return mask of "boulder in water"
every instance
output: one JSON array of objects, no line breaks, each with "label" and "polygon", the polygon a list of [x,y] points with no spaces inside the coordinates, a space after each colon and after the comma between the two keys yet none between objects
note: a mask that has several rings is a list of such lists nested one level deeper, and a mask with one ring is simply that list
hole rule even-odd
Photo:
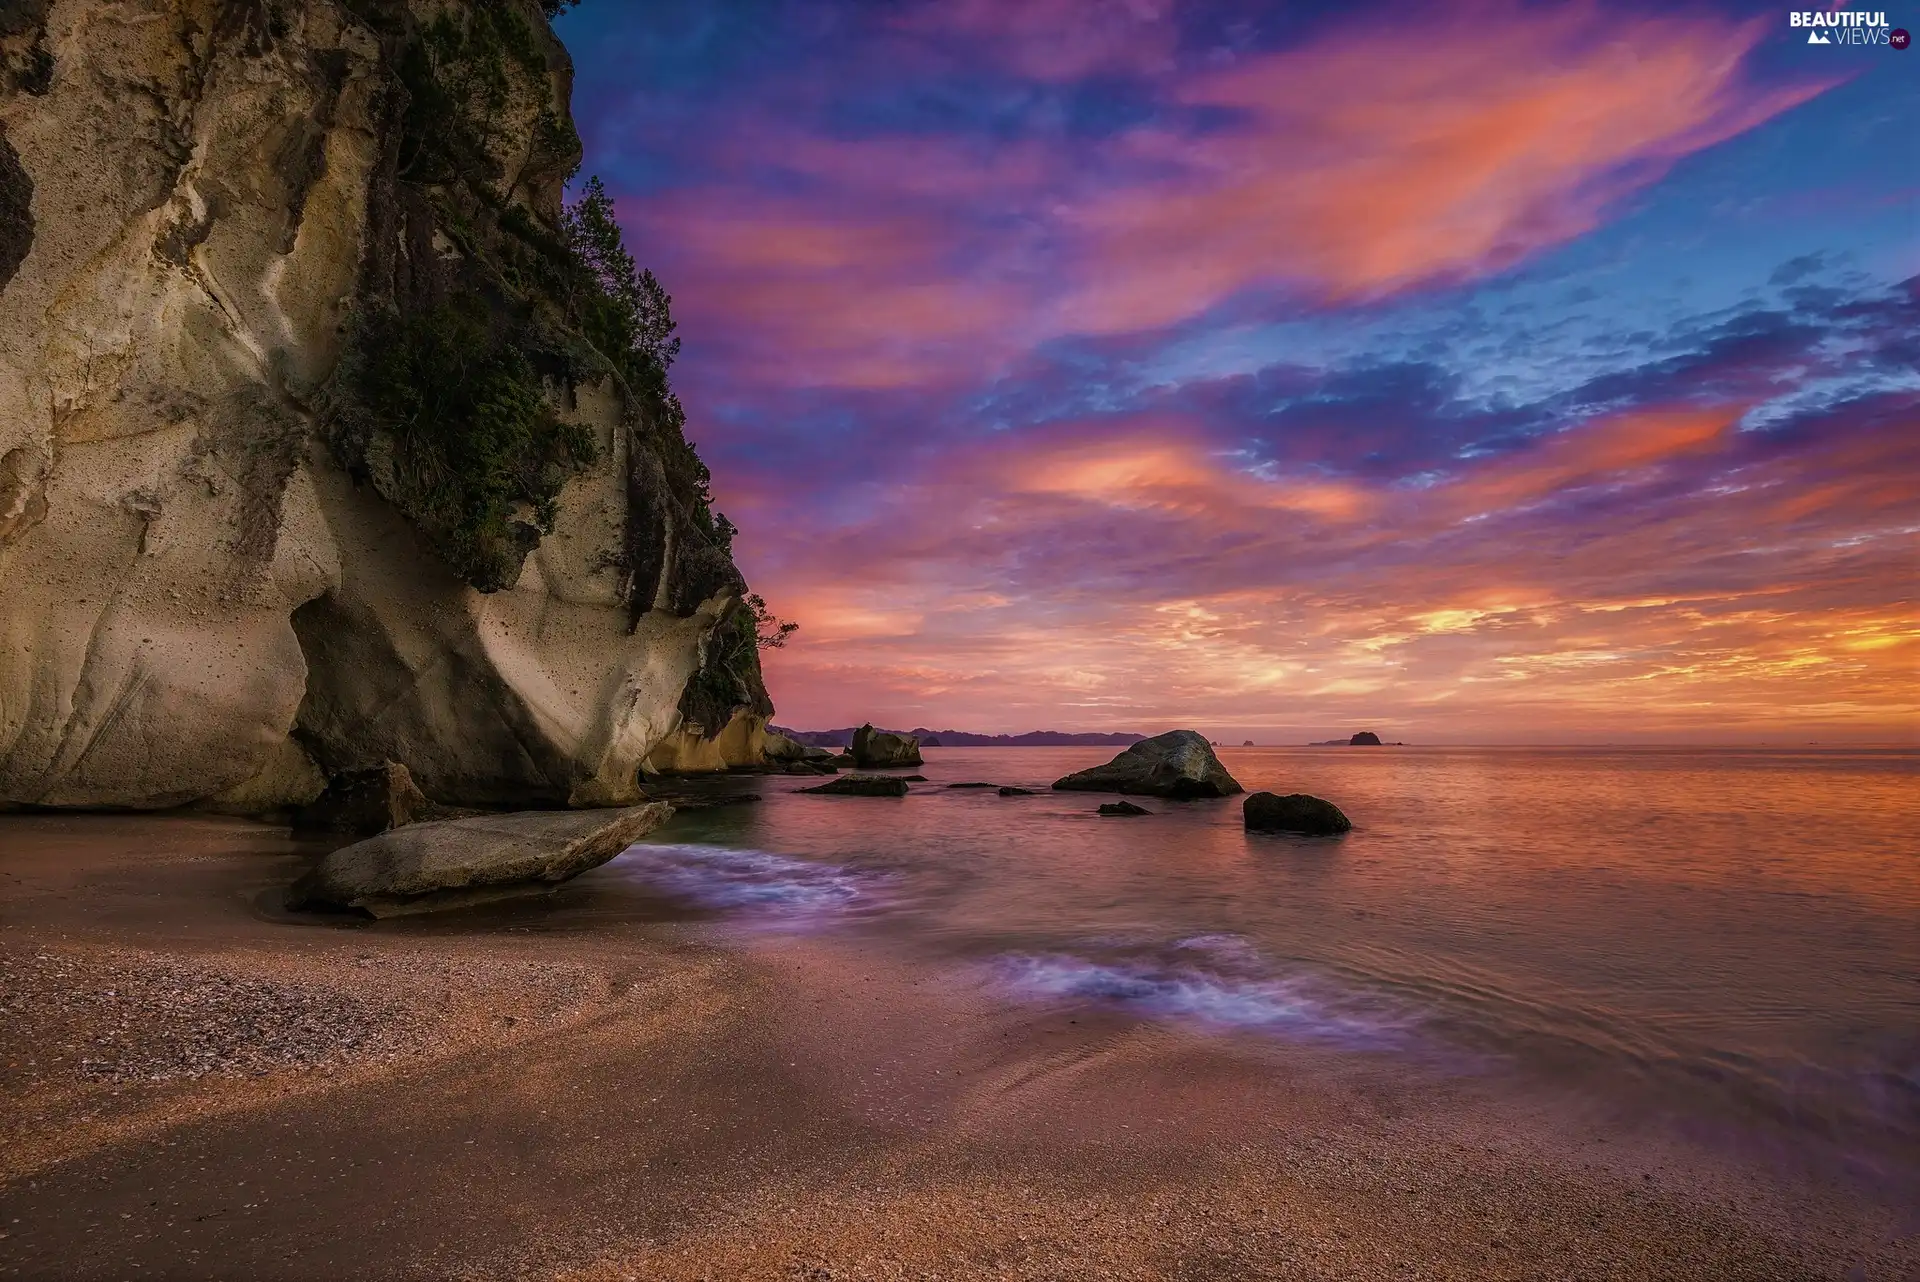
[{"label": "boulder in water", "polygon": [[796,790],[802,793],[826,795],[887,797],[900,797],[909,794],[908,782],[902,778],[854,774],[835,779],[825,784]]},{"label": "boulder in water", "polygon": [[1181,798],[1220,797],[1243,792],[1241,785],[1221,765],[1204,736],[1189,730],[1175,730],[1133,744],[1107,764],[1084,770],[1058,780],[1052,785],[1055,790],[1093,791]]},{"label": "boulder in water", "polygon": [[913,737],[877,731],[869,722],[854,732],[850,751],[856,765],[864,769],[917,766],[924,764],[919,751],[919,740]]},{"label": "boulder in water", "polygon": [[524,812],[411,824],[332,852],[292,886],[288,898],[289,908],[358,909],[379,918],[459,907],[517,895],[550,891],[556,885],[615,857],[674,813],[671,805],[658,802],[620,810]]},{"label": "boulder in water", "polygon": [[1130,802],[1123,802],[1103,803],[1098,808],[1098,814],[1102,816],[1117,817],[1143,816],[1154,813]]},{"label": "boulder in water", "polygon": [[1333,835],[1351,830],[1351,822],[1338,807],[1327,801],[1307,794],[1278,795],[1268,792],[1259,792],[1247,796],[1243,809],[1245,828],[1250,831],[1289,832],[1313,835]]},{"label": "boulder in water", "polygon": [[1014,796],[1027,796],[1036,795],[1034,790],[1013,786],[1002,786],[997,789],[999,795],[1003,797]]}]

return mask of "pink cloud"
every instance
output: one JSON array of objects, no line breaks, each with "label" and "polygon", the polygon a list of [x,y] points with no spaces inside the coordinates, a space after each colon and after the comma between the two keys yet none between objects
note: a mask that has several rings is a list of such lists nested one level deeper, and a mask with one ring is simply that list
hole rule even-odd
[{"label": "pink cloud", "polygon": [[[1153,727],[1339,726],[1376,721],[1428,738],[1437,724],[1459,738],[1528,728],[1532,736],[1768,737],[1790,723],[1814,735],[1900,739],[1920,714],[1911,674],[1920,657],[1920,615],[1887,593],[1915,555],[1904,517],[1917,458],[1907,433],[1834,422],[1831,434],[1789,454],[1758,454],[1732,430],[1733,408],[1677,407],[1595,419],[1519,451],[1473,461],[1422,496],[1379,486],[1322,509],[1283,500],[1288,486],[1238,470],[1175,420],[1132,419],[1102,441],[1092,423],[1026,433],[990,449],[956,447],[878,493],[866,519],[785,546],[778,606],[804,622],[793,648],[770,659],[773,690],[787,724],[832,725],[866,717],[987,729]],[[1605,490],[1608,512],[1566,522],[1551,504]]]},{"label": "pink cloud", "polygon": [[[1570,8],[1488,6],[1396,25],[1389,43],[1375,24],[1350,21],[1299,47],[1192,67],[1175,62],[1172,26],[1160,4],[967,0],[910,12],[889,29],[902,66],[944,41],[973,40],[1012,73],[1048,81],[1115,69],[1135,76],[1162,108],[1158,122],[1098,143],[1041,137],[1003,146],[954,135],[829,137],[752,109],[705,143],[710,182],[623,211],[665,255],[690,334],[726,346],[737,374],[763,382],[889,387],[994,373],[1033,345],[1064,334],[1129,332],[1179,323],[1250,287],[1338,302],[1496,271],[1587,231],[1676,160],[1753,126],[1818,92],[1820,87],[1756,88],[1741,73],[1759,25]],[[1196,108],[1229,115],[1203,129],[1183,121]]]},{"label": "pink cloud", "polygon": [[1152,177],[1089,200],[1071,214],[1107,271],[1089,278],[1065,306],[1062,323],[1093,331],[1144,328],[1178,321],[1252,284],[1282,282],[1336,300],[1491,272],[1594,228],[1622,198],[1656,178],[1678,158],[1736,134],[1816,94],[1822,86],[1755,90],[1739,74],[1761,26],[1708,19],[1632,17],[1582,6],[1557,9],[1486,8],[1394,25],[1390,46],[1352,30],[1186,80],[1175,89],[1181,103],[1241,112],[1239,126],[1201,137],[1149,128],[1123,140],[1124,153]]}]

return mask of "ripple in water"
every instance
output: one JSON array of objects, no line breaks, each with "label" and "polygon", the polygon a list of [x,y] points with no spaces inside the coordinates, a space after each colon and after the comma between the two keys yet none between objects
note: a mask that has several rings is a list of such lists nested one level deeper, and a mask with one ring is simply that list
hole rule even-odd
[{"label": "ripple in water", "polygon": [[1246,1030],[1355,1049],[1387,1049],[1407,1044],[1419,1020],[1416,1015],[1309,973],[1283,974],[1267,963],[1247,940],[1234,935],[1202,935],[1157,946],[1112,945],[1098,957],[1073,953],[1011,954],[998,959],[994,968],[999,981],[1019,997],[1087,1001],[1146,1016],[1218,1030]]},{"label": "ripple in water", "polygon": [[698,908],[748,920],[758,925],[804,930],[875,904],[876,878],[859,875],[839,865],[818,863],[766,851],[697,844],[642,844],[629,848],[616,863],[619,871],[644,883],[656,894]]}]

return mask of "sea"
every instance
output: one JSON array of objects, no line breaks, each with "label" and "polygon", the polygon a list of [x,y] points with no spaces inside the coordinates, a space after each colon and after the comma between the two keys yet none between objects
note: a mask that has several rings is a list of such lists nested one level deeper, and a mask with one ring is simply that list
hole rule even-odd
[{"label": "sea", "polygon": [[1306,792],[1334,801],[1354,823],[1338,838],[1246,833],[1239,798],[1177,802],[1145,798],[1146,817],[1100,817],[1098,794],[1050,792],[1053,779],[1112,757],[1108,748],[932,748],[905,798],[828,797],[797,791],[814,780],[775,775],[687,784],[704,807],[689,810],[590,879],[677,908],[738,947],[801,934],[917,961],[1010,1005],[1104,1010],[1204,1037],[1303,1047],[1420,1072],[1547,1088],[1615,1115],[1768,1162],[1812,1164],[1885,1191],[1920,1186],[1920,751],[1658,748],[1219,748],[1221,760],[1249,791]]}]

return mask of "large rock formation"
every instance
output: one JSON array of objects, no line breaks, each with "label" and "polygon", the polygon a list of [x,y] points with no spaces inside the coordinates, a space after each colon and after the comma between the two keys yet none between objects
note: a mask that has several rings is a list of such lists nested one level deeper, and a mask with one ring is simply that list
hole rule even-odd
[{"label": "large rock formation", "polygon": [[410,825],[337,850],[326,856],[290,889],[286,903],[293,909],[353,909],[384,917],[462,907],[528,893],[540,893],[612,859],[673,814],[672,806],[658,802],[610,813],[535,812],[448,820]]},{"label": "large rock formation", "polygon": [[764,725],[767,706],[739,578],[663,377],[671,348],[634,346],[563,220],[560,193],[580,154],[568,111],[572,67],[534,0],[15,0],[0,13],[0,805],[154,808],[192,802],[256,812],[311,801],[325,775],[400,761],[434,801],[461,805],[622,804],[637,798],[639,767],[670,736],[719,739],[742,713]]},{"label": "large rock formation", "polygon": [[1218,761],[1205,737],[1193,731],[1175,730],[1140,741],[1116,756],[1110,763],[1067,776],[1053,783],[1053,789],[1151,795],[1175,798],[1221,797],[1242,792],[1242,787]]}]

